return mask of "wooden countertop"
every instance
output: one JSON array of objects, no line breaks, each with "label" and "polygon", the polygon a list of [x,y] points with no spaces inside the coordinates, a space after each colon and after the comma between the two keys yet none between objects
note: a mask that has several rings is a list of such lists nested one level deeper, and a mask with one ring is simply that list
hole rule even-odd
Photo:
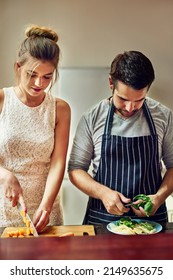
[{"label": "wooden countertop", "polygon": [[13,239],[15,238],[0,238],[0,259],[7,260],[47,260],[90,260],[115,260],[113,259],[122,260],[168,260],[173,259],[173,223],[168,223],[165,230],[157,234],[151,235],[147,235],[125,236],[113,234],[106,230],[105,226],[95,226],[95,230],[96,236],[75,236],[59,238],[60,237],[48,237]]}]

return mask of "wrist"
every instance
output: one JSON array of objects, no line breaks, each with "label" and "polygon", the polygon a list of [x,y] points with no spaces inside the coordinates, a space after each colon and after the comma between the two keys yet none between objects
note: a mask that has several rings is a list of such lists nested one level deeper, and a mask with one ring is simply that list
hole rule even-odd
[{"label": "wrist", "polygon": [[99,187],[98,198],[103,201],[106,196],[107,196],[108,192],[109,192],[113,191],[111,190],[107,187],[104,185],[102,185]]},{"label": "wrist", "polygon": [[161,193],[158,191],[155,195],[156,200],[159,205],[162,205],[165,201],[167,197],[162,193]]},{"label": "wrist", "polygon": [[53,205],[48,202],[46,202],[42,201],[40,204],[39,208],[43,209],[50,214],[51,213],[52,207]]},{"label": "wrist", "polygon": [[0,183],[2,183],[6,180],[7,180],[8,177],[11,176],[11,172],[10,171],[6,169],[1,166],[0,167]]}]

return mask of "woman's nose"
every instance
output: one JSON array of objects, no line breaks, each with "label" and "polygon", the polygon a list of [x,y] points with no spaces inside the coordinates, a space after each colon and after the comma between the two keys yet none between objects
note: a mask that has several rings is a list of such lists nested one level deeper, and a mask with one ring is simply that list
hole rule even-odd
[{"label": "woman's nose", "polygon": [[35,80],[35,85],[37,86],[41,86],[42,84],[42,78],[41,77],[37,77]]}]

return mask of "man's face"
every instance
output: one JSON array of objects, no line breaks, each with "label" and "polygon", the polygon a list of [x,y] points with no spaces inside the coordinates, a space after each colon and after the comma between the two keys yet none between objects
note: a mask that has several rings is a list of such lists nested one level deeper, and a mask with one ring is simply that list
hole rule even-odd
[{"label": "man's face", "polygon": [[128,118],[135,114],[142,106],[146,96],[148,88],[148,86],[142,89],[138,90],[134,89],[129,86],[126,85],[120,81],[119,80],[116,87],[114,90],[113,94],[113,98],[114,104],[116,108],[116,113],[126,118]]}]

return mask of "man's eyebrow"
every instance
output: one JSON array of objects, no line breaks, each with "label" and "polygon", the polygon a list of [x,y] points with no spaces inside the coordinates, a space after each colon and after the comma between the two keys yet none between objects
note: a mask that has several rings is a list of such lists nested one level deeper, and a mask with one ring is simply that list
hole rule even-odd
[{"label": "man's eyebrow", "polygon": [[[136,100],[133,102],[138,102],[144,100],[146,98],[144,97],[140,98],[142,99]],[[129,100],[118,95],[119,98],[125,101],[129,101]]]}]

